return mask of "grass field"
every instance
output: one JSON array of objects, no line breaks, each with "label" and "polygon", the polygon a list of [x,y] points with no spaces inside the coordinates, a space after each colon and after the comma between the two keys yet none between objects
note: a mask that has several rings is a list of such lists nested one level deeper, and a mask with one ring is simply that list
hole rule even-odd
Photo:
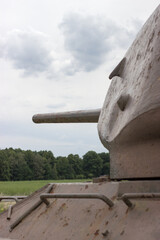
[{"label": "grass field", "polygon": [[30,181],[17,181],[11,182],[13,181],[0,182],[0,195],[28,195],[40,188],[49,183],[61,183],[81,182],[90,181],[87,179],[88,180],[84,179],[79,180],[77,179],[75,179],[70,180],[56,180],[58,181],[52,180],[48,180]]},{"label": "grass field", "polygon": [[[79,180],[78,179],[74,180],[56,180],[58,181],[52,180],[48,180],[30,181],[17,181],[11,182],[13,181],[0,182],[0,195],[11,195],[9,196],[16,195],[28,195],[32,193],[45,185],[49,183],[65,183],[80,182],[91,181],[89,180],[83,179]],[[6,210],[9,206],[10,205],[15,204],[15,202],[0,202],[0,213]]]}]

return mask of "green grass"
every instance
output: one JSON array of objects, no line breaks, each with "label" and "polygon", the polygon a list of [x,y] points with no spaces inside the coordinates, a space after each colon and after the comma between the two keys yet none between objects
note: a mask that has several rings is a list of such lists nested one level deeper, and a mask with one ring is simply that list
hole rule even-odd
[{"label": "green grass", "polygon": [[90,181],[87,179],[88,180],[84,179],[79,180],[77,179],[73,179],[71,180],[48,180],[30,181],[8,181],[0,182],[0,195],[28,195],[32,193],[45,185],[49,183],[58,183],[77,182],[81,182]]},{"label": "green grass", "polygon": [[14,202],[1,202],[0,205],[0,213],[1,213],[9,208],[10,205],[14,205],[16,203]]},{"label": "green grass", "polygon": [[[91,181],[87,179],[74,179],[72,180],[46,180],[28,181],[3,181],[5,182],[0,181],[0,195],[8,195],[12,196],[15,195],[28,195],[32,193],[45,185],[49,183],[69,183]],[[8,209],[9,205],[15,204],[15,202],[0,202],[0,213]]]}]

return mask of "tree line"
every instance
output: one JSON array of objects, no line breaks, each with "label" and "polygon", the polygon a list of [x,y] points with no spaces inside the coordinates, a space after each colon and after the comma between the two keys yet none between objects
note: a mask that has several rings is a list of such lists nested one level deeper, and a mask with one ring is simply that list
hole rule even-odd
[{"label": "tree line", "polygon": [[8,181],[31,180],[35,180],[68,179],[80,179],[97,177],[103,175],[109,175],[110,162],[109,153],[97,153],[94,151],[88,151],[82,158],[77,154],[70,154],[66,157],[61,156],[55,157],[51,151],[37,151],[25,150],[9,148],[7,149],[0,150],[0,181]]}]

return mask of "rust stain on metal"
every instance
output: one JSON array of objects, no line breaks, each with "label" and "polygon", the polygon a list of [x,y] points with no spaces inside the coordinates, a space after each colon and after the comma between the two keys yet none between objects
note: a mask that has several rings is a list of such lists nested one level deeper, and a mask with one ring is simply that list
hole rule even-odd
[{"label": "rust stain on metal", "polygon": [[98,228],[94,234],[96,236],[100,235],[99,234],[99,230]]},{"label": "rust stain on metal", "polygon": [[66,223],[62,226],[65,227],[69,225],[70,224]]},{"label": "rust stain on metal", "polygon": [[107,237],[109,235],[109,231],[107,230],[105,231],[101,234],[105,237]]},{"label": "rust stain on metal", "polygon": [[123,235],[125,231],[124,230],[119,234],[122,235]]}]

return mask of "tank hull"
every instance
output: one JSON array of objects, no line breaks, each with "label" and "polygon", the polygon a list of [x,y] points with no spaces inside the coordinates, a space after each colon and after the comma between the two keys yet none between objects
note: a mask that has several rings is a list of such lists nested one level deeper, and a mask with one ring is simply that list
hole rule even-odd
[{"label": "tank hull", "polygon": [[27,198],[21,201],[14,206],[10,221],[7,220],[7,211],[0,215],[0,238],[18,239],[31,240],[29,239],[39,240],[50,239],[62,240],[101,239],[112,239],[117,240],[124,239],[159,240],[159,233],[160,235],[159,224],[160,214],[158,210],[160,206],[160,202],[159,199],[136,199],[131,201],[135,204],[135,208],[129,208],[121,199],[124,193],[143,193],[160,192],[160,181],[139,181],[131,182],[110,182],[94,183],[72,184],[57,184],[53,185],[52,193],[98,193],[103,194],[112,200],[115,205],[111,208],[104,202],[97,199],[49,199],[50,203],[50,207],[46,207],[45,203],[41,204],[17,225],[11,232],[9,231],[10,227],[20,215],[21,215],[32,205],[38,200],[40,196],[45,190],[47,186],[37,191]]}]

